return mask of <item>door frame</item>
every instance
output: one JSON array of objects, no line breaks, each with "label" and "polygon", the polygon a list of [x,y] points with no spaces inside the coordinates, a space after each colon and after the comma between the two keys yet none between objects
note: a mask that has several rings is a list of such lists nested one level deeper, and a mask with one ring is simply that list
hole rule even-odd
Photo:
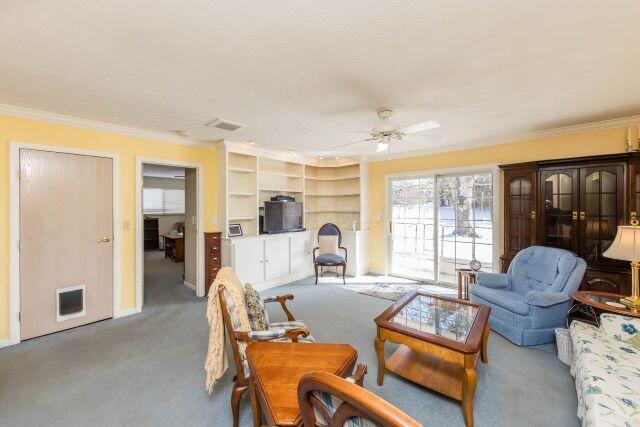
[{"label": "door frame", "polygon": [[[493,271],[499,271],[500,261],[501,237],[502,203],[502,184],[500,170],[497,164],[483,164],[464,167],[459,167],[417,171],[389,174],[385,175],[384,216],[384,252],[385,256],[384,271],[385,275],[391,275],[391,234],[389,231],[389,224],[392,218],[390,198],[391,194],[391,184],[394,179],[402,178],[409,179],[413,178],[434,177],[436,181],[435,185],[437,186],[437,176],[440,175],[470,173],[485,172],[491,172],[493,184],[493,200],[494,220],[492,252],[493,261],[492,266]],[[401,277],[414,280],[424,280],[419,278],[396,275],[393,277]],[[437,210],[434,217],[435,224],[437,227]],[[438,285],[437,278],[434,284]]]},{"label": "door frame", "polygon": [[143,189],[143,164],[152,164],[187,168],[196,169],[196,210],[197,214],[196,225],[196,254],[197,260],[196,264],[197,272],[196,295],[203,298],[205,292],[204,279],[204,234],[203,230],[204,208],[204,195],[203,174],[204,168],[203,164],[179,161],[174,160],[141,156],[136,156],[136,241],[136,308],[138,311],[142,310],[144,299],[144,268],[143,221],[142,201]]},{"label": "door frame", "polygon": [[112,159],[112,183],[113,201],[112,205],[113,239],[113,319],[130,313],[126,310],[120,310],[121,271],[120,194],[120,165],[119,154],[115,153],[81,149],[75,148],[14,141],[9,141],[9,193],[10,197],[9,204],[10,215],[9,224],[10,228],[9,233],[9,297],[10,301],[9,306],[10,345],[17,344],[21,341],[20,332],[20,252],[19,248],[20,236],[20,182],[19,178],[20,168],[20,160],[19,156],[20,150],[24,149],[107,158]]}]

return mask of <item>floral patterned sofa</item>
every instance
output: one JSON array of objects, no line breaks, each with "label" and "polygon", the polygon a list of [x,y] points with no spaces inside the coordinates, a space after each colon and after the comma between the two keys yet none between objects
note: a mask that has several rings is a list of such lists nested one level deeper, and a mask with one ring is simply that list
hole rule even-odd
[{"label": "floral patterned sofa", "polygon": [[611,314],[602,314],[600,328],[578,321],[571,322],[570,333],[573,346],[573,356],[571,372],[575,379],[578,401],[578,416],[584,426],[640,426],[640,319]]}]

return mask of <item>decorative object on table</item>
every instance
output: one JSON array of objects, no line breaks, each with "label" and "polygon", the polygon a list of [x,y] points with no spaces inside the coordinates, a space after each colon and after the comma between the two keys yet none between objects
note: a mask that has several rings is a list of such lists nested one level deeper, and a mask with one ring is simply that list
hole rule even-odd
[{"label": "decorative object on table", "polygon": [[[343,284],[346,284],[345,277],[347,261],[347,249],[341,246],[342,238],[341,232],[336,224],[328,223],[319,228],[318,235],[318,242],[319,246],[313,249],[313,261],[315,273],[315,284],[318,284],[318,270],[320,267],[320,276],[322,276],[322,267],[328,266],[333,267],[342,266],[342,274]],[[344,257],[340,252],[340,250],[344,251]],[[319,254],[316,256],[316,251]]]},{"label": "decorative object on table", "polygon": [[567,250],[551,247],[531,246],[520,251],[510,264],[506,274],[478,272],[475,285],[470,288],[470,300],[496,309],[491,312],[491,328],[517,345],[534,345],[555,342],[555,328],[565,326],[568,312],[572,305],[571,295],[578,289],[586,271],[586,261]]},{"label": "decorative object on table", "polygon": [[481,262],[477,260],[475,258],[471,260],[469,264],[471,269],[472,270],[477,272],[478,271],[482,268],[482,266]]},{"label": "decorative object on table", "polygon": [[[324,372],[309,372],[302,377],[298,385],[298,405],[301,411],[304,425],[310,427],[325,426],[329,427],[358,426],[413,427],[418,427],[422,425],[386,401],[363,388],[354,377],[346,379]],[[363,369],[366,373],[366,365],[358,365],[357,372]],[[343,421],[348,418],[347,424]]]},{"label": "decorative object on table", "polygon": [[241,224],[229,224],[228,227],[228,237],[235,237],[242,236],[243,234]]},{"label": "decorative object on table", "polygon": [[477,270],[472,270],[464,268],[456,269],[458,277],[458,298],[460,299],[469,300],[469,289],[470,285],[476,283],[477,274]]},{"label": "decorative object on table", "polygon": [[225,328],[228,334],[236,370],[231,399],[231,405],[234,422],[234,427],[238,427],[239,413],[239,406],[242,396],[249,386],[249,371],[245,355],[246,348],[249,343],[255,341],[263,341],[314,342],[313,338],[303,322],[296,320],[286,306],[286,301],[294,298],[289,294],[265,299],[262,303],[279,302],[289,321],[269,324],[267,330],[261,331],[252,330],[246,305],[245,290],[242,284],[232,269],[224,266],[219,272],[212,286],[213,290],[209,294],[207,312],[207,318],[210,326],[208,350],[205,363],[207,392],[211,393],[216,382],[220,379],[227,369],[227,361],[224,334]]},{"label": "decorative object on table", "polygon": [[575,379],[578,404],[577,414],[583,426],[624,425],[640,425],[640,415],[637,402],[640,402],[640,383],[637,379],[640,362],[640,350],[632,343],[640,337],[640,319],[605,313],[601,317],[601,325],[598,327],[577,321],[571,322],[570,333],[574,350],[571,371]]},{"label": "decorative object on table", "polygon": [[[466,426],[473,426],[473,399],[477,383],[476,367],[479,359],[487,363],[487,343],[490,332],[488,320],[491,310],[488,306],[452,298],[441,297],[420,292],[413,292],[406,295],[391,306],[374,320],[377,326],[377,332],[374,344],[378,361],[377,385],[382,387],[386,370],[409,380],[460,401]],[[385,341],[401,344],[385,362]]]},{"label": "decorative object on table", "polygon": [[640,229],[638,226],[640,223],[637,219],[633,219],[630,226],[618,226],[617,233],[613,242],[609,248],[603,254],[603,256],[614,259],[631,261],[631,269],[632,291],[631,296],[621,299],[619,302],[631,308],[640,309],[640,291],[639,286],[640,274]]}]

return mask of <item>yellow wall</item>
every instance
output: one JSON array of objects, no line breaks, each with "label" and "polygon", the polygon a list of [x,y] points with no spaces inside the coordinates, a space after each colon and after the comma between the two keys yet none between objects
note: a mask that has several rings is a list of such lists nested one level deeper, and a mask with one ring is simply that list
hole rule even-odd
[{"label": "yellow wall", "polygon": [[9,337],[9,141],[15,141],[117,153],[120,157],[121,199],[121,221],[131,221],[131,230],[122,230],[122,224],[117,224],[121,229],[120,249],[121,253],[121,289],[120,306],[122,310],[135,307],[136,296],[135,283],[135,156],[143,156],[204,164],[204,231],[213,231],[217,228],[211,224],[212,217],[217,216],[217,150],[186,146],[97,131],[83,129],[71,126],[52,124],[34,120],[0,116],[0,282],[0,341]]},{"label": "yellow wall", "polygon": [[[505,164],[547,159],[563,158],[625,152],[626,128],[615,128],[606,130],[528,141],[518,142],[467,150],[385,161],[370,163],[370,203],[371,245],[370,249],[371,269],[377,272],[385,272],[385,253],[384,240],[386,235],[385,218],[385,177],[390,174],[416,172],[490,164]],[[638,137],[634,134],[633,139]],[[380,219],[376,220],[378,214]]]}]

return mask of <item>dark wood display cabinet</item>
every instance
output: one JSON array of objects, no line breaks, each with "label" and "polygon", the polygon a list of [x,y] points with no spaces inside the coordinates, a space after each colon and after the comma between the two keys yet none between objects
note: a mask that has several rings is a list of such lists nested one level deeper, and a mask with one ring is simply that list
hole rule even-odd
[{"label": "dark wood display cabinet", "polygon": [[205,296],[207,296],[210,288],[217,274],[221,267],[221,232],[205,232],[205,288]]},{"label": "dark wood display cabinet", "polygon": [[502,165],[504,181],[504,252],[501,258],[503,271],[507,270],[509,263],[520,250],[532,245],[552,246],[570,250],[587,261],[587,271],[581,285],[582,290],[601,291],[628,295],[631,290],[630,268],[628,263],[607,258],[602,255],[614,240],[618,225],[628,224],[630,219],[635,218],[640,210],[640,153],[623,153],[618,154]]}]

